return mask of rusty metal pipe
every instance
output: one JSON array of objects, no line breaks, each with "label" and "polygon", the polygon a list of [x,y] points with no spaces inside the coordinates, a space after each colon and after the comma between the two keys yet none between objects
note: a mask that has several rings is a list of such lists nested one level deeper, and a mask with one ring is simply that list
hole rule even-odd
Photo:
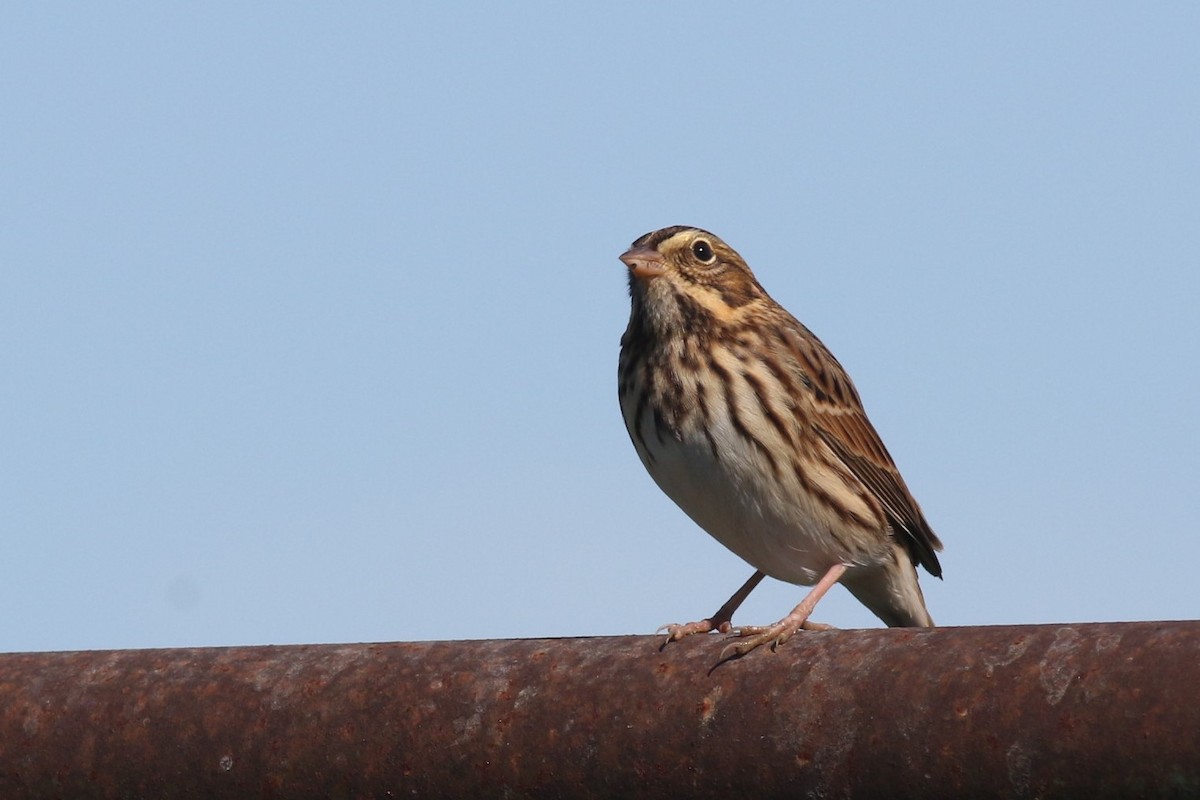
[{"label": "rusty metal pipe", "polygon": [[766,648],[712,670],[724,637],[695,637],[659,650],[659,638],[639,637],[15,654],[0,655],[0,798],[43,798],[686,797],[906,796],[911,797],[1098,797],[1200,794],[1200,621],[805,633],[773,653]]}]

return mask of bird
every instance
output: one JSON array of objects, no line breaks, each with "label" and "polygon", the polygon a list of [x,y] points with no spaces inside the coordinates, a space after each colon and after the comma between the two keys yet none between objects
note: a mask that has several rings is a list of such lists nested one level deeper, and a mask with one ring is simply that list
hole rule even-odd
[{"label": "bird", "polygon": [[[697,525],[753,567],[755,572],[715,614],[697,622],[666,625],[666,644],[694,634],[716,631],[735,634],[721,658],[738,658],[767,643],[774,649],[802,629],[823,630],[830,628],[809,619],[819,600],[838,582],[889,627],[934,627],[918,581],[917,566],[940,579],[943,572],[936,553],[943,548],[869,419],[850,376],[821,340],[767,294],[741,255],[714,234],[692,226],[670,226],[640,236],[619,258],[627,266],[631,313],[621,344],[618,368],[619,405],[631,441],[651,478]],[[732,627],[732,614],[766,576],[812,589],[791,612],[772,625]]]}]

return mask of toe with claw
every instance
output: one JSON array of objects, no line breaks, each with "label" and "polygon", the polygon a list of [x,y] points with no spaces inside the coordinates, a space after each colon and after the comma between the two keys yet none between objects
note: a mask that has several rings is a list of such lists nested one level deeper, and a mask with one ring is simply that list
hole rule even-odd
[{"label": "toe with claw", "polygon": [[769,644],[772,651],[792,637],[798,630],[815,631],[826,631],[835,629],[831,625],[805,620],[799,622],[785,618],[770,626],[741,626],[735,633],[736,640],[725,647],[719,656],[722,661],[743,656],[762,645]]},{"label": "toe with claw", "polygon": [[769,643],[773,650],[779,645],[785,643],[797,630],[828,630],[830,626],[809,622],[809,617],[819,601],[828,590],[845,573],[846,565],[838,564],[830,568],[809,593],[787,616],[772,625],[763,627],[753,626],[743,626],[736,632],[736,636],[743,641],[737,641],[724,648],[721,654],[722,661],[743,656],[760,646]]},{"label": "toe with claw", "polygon": [[667,632],[667,639],[663,642],[663,647],[673,641],[677,641],[694,634],[716,631],[722,633],[729,633],[732,629],[731,619],[734,612],[751,592],[765,577],[764,573],[757,570],[727,602],[710,617],[700,621],[683,624],[671,624],[660,627],[655,633]]},{"label": "toe with claw", "polygon": [[716,631],[722,633],[729,633],[733,628],[728,620],[718,623],[711,619],[706,619],[683,624],[669,624],[660,627],[655,633],[667,632],[667,639],[662,643],[664,647],[671,642],[680,640],[688,636]]}]

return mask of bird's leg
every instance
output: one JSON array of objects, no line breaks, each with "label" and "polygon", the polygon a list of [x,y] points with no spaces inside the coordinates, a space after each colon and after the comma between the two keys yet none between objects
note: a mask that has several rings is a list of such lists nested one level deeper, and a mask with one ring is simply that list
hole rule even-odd
[{"label": "bird's leg", "polygon": [[721,656],[722,660],[733,657],[739,657],[764,644],[770,643],[773,648],[785,642],[797,631],[803,628],[814,630],[827,629],[828,626],[821,626],[808,622],[808,618],[820,600],[845,572],[847,568],[845,564],[837,564],[830,568],[805,597],[787,616],[772,625],[766,626],[743,626],[737,630],[736,635],[743,640],[730,645],[723,650]]},{"label": "bird's leg", "polygon": [[764,572],[756,571],[720,608],[710,617],[700,621],[683,624],[671,624],[660,627],[657,632],[668,631],[668,637],[664,644],[679,640],[687,636],[698,633],[706,633],[715,630],[724,634],[731,630],[731,619],[733,614],[765,576]]}]

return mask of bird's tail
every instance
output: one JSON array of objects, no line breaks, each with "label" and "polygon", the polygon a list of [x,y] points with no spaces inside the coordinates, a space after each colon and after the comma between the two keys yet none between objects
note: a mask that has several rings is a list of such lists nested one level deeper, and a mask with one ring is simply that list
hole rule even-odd
[{"label": "bird's tail", "polygon": [[893,558],[886,564],[876,567],[858,567],[848,570],[840,581],[859,601],[890,627],[934,627],[934,623],[926,607],[915,568],[906,551],[900,545],[893,548]]}]

